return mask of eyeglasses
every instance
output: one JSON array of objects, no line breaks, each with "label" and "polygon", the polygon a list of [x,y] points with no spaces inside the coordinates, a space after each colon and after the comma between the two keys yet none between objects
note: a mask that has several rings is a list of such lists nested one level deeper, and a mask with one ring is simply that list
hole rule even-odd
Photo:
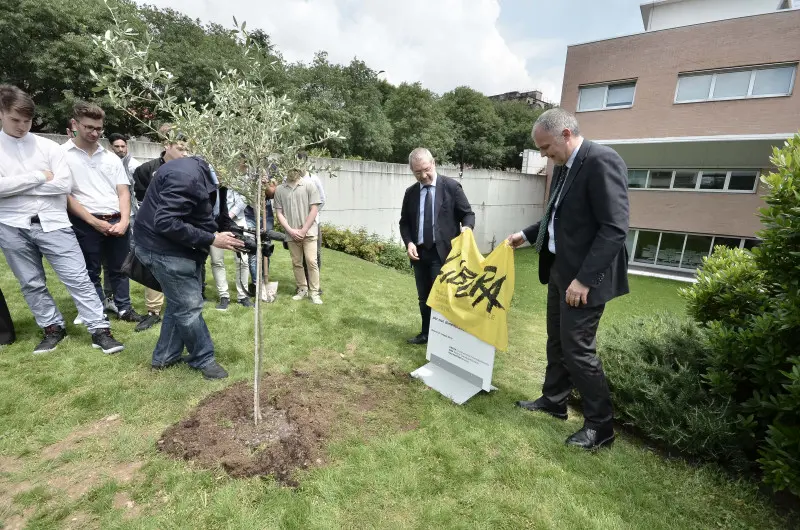
[{"label": "eyeglasses", "polygon": [[95,132],[102,135],[104,131],[104,127],[94,127],[86,125],[81,122],[76,122],[81,125],[86,130],[91,132]]},{"label": "eyeglasses", "polygon": [[431,165],[426,166],[428,167],[415,171],[412,172],[414,176],[416,176],[420,177],[426,174],[431,170],[433,166]]}]

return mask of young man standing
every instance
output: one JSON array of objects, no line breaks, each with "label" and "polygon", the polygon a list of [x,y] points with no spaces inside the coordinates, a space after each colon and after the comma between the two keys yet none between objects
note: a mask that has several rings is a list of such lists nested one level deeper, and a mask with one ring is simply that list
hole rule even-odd
[{"label": "young man standing", "polygon": [[[275,196],[275,207],[277,218],[287,234],[292,239],[288,242],[297,288],[297,293],[292,300],[301,300],[310,294],[311,301],[315,304],[323,304],[319,291],[319,271],[317,263],[317,240],[318,230],[317,217],[320,201],[319,192],[312,182],[303,178],[303,171],[295,169],[288,172],[286,182],[277,188]],[[306,280],[303,267],[304,257],[308,267],[308,280]]]},{"label": "young man standing", "polygon": [[[186,142],[178,138],[173,140],[168,139],[172,128],[172,124],[165,124],[158,130],[164,139],[164,149],[158,158],[146,162],[137,167],[133,172],[134,190],[135,198],[140,205],[143,200],[150,183],[158,169],[167,162],[185,157],[187,153]],[[135,332],[144,331],[161,321],[160,314],[164,301],[164,294],[145,287],[145,301],[148,314],[136,325]]]},{"label": "young man standing", "polygon": [[46,279],[41,257],[46,258],[72,297],[80,315],[92,335],[92,345],[107,354],[115,353],[125,348],[110,334],[109,323],[104,319],[102,303],[88,276],[84,259],[67,215],[67,197],[72,187],[72,177],[63,152],[55,142],[29,133],[35,109],[33,100],[18,88],[8,85],[0,85],[0,119],[3,129],[0,133],[0,244],[9,266],[19,281],[23,295],[39,326],[44,329],[44,338],[33,353],[51,352],[66,335],[64,320],[46,286]]},{"label": "young man standing", "polygon": [[103,298],[101,278],[101,263],[105,259],[119,319],[130,322],[138,322],[142,319],[132,307],[129,290],[129,280],[121,271],[121,267],[130,250],[130,235],[129,230],[131,202],[128,178],[120,158],[100,145],[99,138],[103,129],[104,111],[96,105],[80,101],[73,106],[73,125],[78,135],[62,145],[67,163],[73,176],[73,188],[68,200],[69,217],[83,253],[90,279],[96,287],[99,298]]}]

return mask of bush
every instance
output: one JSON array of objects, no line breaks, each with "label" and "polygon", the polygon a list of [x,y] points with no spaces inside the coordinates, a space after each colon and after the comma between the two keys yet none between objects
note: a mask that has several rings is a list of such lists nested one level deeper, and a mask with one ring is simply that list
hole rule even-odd
[{"label": "bush", "polygon": [[645,436],[695,458],[725,462],[738,468],[745,465],[729,400],[712,394],[702,382],[701,376],[708,351],[704,330],[689,320],[669,314],[638,318],[603,331],[599,341],[599,354],[603,361],[615,408],[617,418],[627,424],[633,425]]},{"label": "bush", "polygon": [[396,269],[407,273],[411,272],[409,259],[404,248],[392,240],[382,238],[375,234],[370,234],[363,228],[356,230],[345,229],[326,224],[322,224],[321,228],[323,237],[323,246],[387,267]]},{"label": "bush", "polygon": [[777,171],[761,179],[771,190],[760,213],[764,229],[758,234],[763,243],[752,252],[717,250],[698,274],[698,283],[682,292],[689,303],[690,313],[706,328],[710,348],[702,374],[710,392],[720,399],[731,399],[744,449],[751,458],[760,464],[765,480],[777,490],[787,489],[800,496],[800,135],[795,135],[782,150],[776,150],[771,160]]}]

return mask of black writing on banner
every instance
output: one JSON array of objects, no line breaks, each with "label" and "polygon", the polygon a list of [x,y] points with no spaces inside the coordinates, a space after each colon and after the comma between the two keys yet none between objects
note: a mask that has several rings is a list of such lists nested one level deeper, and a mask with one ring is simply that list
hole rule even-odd
[{"label": "black writing on banner", "polygon": [[497,279],[497,266],[485,266],[481,274],[475,272],[466,267],[466,260],[461,260],[458,267],[445,271],[448,264],[461,257],[461,253],[447,259],[443,266],[439,276],[439,282],[453,285],[457,287],[455,294],[456,298],[469,297],[473,299],[472,308],[486,300],[486,310],[490,315],[494,307],[505,310],[498,300],[499,295],[506,279],[505,275]]}]

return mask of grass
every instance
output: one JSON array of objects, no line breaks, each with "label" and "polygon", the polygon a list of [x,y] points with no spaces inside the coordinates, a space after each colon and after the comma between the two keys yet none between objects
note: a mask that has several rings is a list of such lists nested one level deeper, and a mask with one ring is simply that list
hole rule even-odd
[{"label": "grass", "polygon": [[[16,321],[18,342],[0,351],[0,521],[10,524],[25,515],[30,528],[94,527],[109,528],[524,528],[779,528],[786,524],[752,483],[732,480],[713,466],[694,467],[679,460],[666,460],[636,440],[622,437],[611,450],[589,455],[563,446],[564,439],[582,425],[577,412],[566,423],[515,409],[514,400],[538,397],[544,370],[545,288],[537,283],[535,254],[520,250],[517,259],[517,285],[510,318],[510,351],[498,353],[493,383],[500,389],[457,406],[413,379],[407,384],[412,410],[402,411],[417,419],[416,429],[386,433],[365,440],[354,425],[352,434],[329,444],[329,465],[305,472],[298,490],[279,487],[272,479],[231,479],[223,471],[208,471],[168,458],[154,449],[161,431],[184,416],[201,398],[238,380],[252,378],[251,311],[236,305],[223,314],[208,306],[204,313],[216,344],[218,361],[230,371],[231,379],[210,383],[186,367],[151,373],[148,364],[158,332],[134,333],[132,324],[113,322],[114,334],[127,345],[123,353],[106,357],[91,348],[88,333],[70,324],[77,311],[49,268],[50,287],[69,322],[67,339],[51,355],[30,354],[41,335],[8,268],[0,260],[0,283]],[[404,339],[417,333],[419,324],[413,277],[325,249],[322,276],[325,306],[290,301],[293,283],[288,254],[278,247],[273,262],[273,278],[280,281],[278,302],[267,306],[268,342],[264,364],[267,371],[286,371],[297,366],[325,371],[347,364],[365,367],[386,365],[410,372],[425,363],[424,349],[407,346]],[[631,278],[632,294],[609,303],[601,326],[657,310],[684,311],[674,282],[649,278]],[[137,310],[143,310],[143,292],[137,285],[132,291]],[[228,257],[229,281],[233,281],[232,260]],[[402,404],[385,402],[388,412]],[[209,270],[207,293],[214,293]],[[95,423],[114,414],[118,420]],[[57,457],[43,458],[45,449]]]}]

